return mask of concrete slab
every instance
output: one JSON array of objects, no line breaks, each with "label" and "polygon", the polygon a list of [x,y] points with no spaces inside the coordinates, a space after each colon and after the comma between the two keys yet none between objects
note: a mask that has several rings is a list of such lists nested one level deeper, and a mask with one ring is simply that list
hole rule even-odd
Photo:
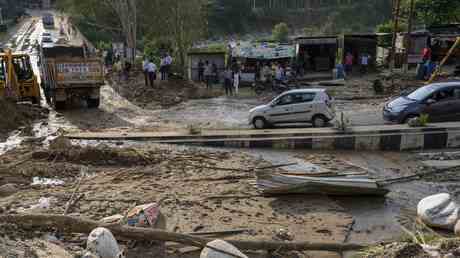
[{"label": "concrete slab", "polygon": [[422,162],[425,166],[437,169],[444,169],[456,167],[460,166],[460,160],[428,160]]},{"label": "concrete slab", "polygon": [[447,146],[449,148],[456,148],[460,147],[460,132],[452,131],[448,131]]},{"label": "concrete slab", "polygon": [[355,144],[355,150],[366,150],[375,151],[380,149],[380,137],[378,136],[370,136],[368,137],[364,136],[362,137],[356,137]]},{"label": "concrete slab", "polygon": [[424,138],[425,140],[424,134],[403,134],[401,139],[401,143],[400,150],[420,150],[424,148]]}]

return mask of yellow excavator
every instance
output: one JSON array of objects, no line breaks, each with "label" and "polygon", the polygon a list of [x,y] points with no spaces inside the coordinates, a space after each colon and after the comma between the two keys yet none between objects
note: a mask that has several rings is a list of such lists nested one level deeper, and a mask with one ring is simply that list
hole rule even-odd
[{"label": "yellow excavator", "polygon": [[0,96],[18,101],[30,101],[34,104],[40,104],[40,90],[37,78],[33,71],[29,54],[13,53],[10,49],[6,49],[4,52],[0,52]]},{"label": "yellow excavator", "polygon": [[437,77],[441,72],[443,66],[448,60],[454,52],[456,48],[460,46],[460,37],[457,37],[455,42],[447,53],[445,57],[444,57],[439,65],[433,73],[429,79],[426,84],[431,84]]}]

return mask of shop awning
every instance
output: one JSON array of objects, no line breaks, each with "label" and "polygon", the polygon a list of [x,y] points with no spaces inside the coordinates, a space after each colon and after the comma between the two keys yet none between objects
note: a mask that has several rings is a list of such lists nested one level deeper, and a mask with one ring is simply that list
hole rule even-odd
[{"label": "shop awning", "polygon": [[337,37],[325,37],[323,38],[300,38],[296,39],[296,43],[302,45],[318,45],[333,44],[337,44],[338,40],[337,41]]}]

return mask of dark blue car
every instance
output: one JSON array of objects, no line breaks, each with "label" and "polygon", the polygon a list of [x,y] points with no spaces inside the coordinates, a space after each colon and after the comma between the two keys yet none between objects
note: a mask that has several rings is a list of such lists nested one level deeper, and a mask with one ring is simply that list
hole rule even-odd
[{"label": "dark blue car", "polygon": [[443,83],[437,83],[424,86],[407,95],[404,95],[392,100],[385,104],[383,111],[383,117],[386,121],[398,123],[406,123],[409,119],[420,116],[422,114],[429,114],[429,122],[437,122],[460,121],[460,82],[447,82]]}]

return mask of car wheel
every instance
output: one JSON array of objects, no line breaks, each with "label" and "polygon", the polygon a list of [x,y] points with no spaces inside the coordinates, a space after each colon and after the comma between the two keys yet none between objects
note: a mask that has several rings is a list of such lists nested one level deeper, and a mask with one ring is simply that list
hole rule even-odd
[{"label": "car wheel", "polygon": [[419,117],[418,115],[413,114],[411,115],[406,116],[404,120],[403,119],[403,124],[407,124],[411,119]]},{"label": "car wheel", "polygon": [[312,120],[313,127],[317,128],[324,127],[326,126],[328,121],[327,121],[326,117],[325,117],[322,115],[316,115]]},{"label": "car wheel", "polygon": [[253,125],[255,129],[263,129],[267,127],[267,124],[264,118],[258,117],[253,120]]}]

